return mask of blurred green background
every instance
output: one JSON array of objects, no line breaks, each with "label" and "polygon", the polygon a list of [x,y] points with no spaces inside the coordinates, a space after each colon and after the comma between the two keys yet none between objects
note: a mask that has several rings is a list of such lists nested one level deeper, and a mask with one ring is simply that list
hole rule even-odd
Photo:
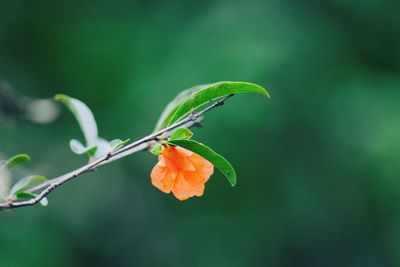
[{"label": "blurred green background", "polygon": [[[400,6],[398,1],[349,1],[339,0],[305,1],[286,0],[232,1],[6,1],[0,1],[0,79],[14,88],[14,93],[36,98],[48,98],[57,93],[64,93],[81,99],[91,107],[97,119],[101,136],[107,138],[140,138],[152,130],[162,109],[181,90],[195,85],[225,80],[250,81],[266,87],[272,95],[268,101],[257,95],[236,96],[223,107],[207,114],[204,129],[195,129],[196,139],[209,145],[229,159],[238,171],[238,185],[233,189],[219,172],[208,182],[204,197],[181,202],[159,191],[150,184],[149,174],[157,159],[148,153],[136,154],[69,183],[50,194],[48,208],[37,206],[0,213],[0,267],[36,266],[379,266],[400,266]],[[69,151],[68,140],[82,136],[72,115],[62,109],[61,117],[51,124],[41,125],[28,122],[3,111],[0,118],[0,152],[10,156],[24,151],[34,158],[22,171],[54,177],[85,163],[85,158],[76,156]]]}]

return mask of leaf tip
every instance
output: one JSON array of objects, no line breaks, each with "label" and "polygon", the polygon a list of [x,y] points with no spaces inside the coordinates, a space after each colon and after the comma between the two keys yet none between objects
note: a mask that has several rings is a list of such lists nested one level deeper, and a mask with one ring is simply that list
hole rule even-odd
[{"label": "leaf tip", "polygon": [[269,99],[270,97],[270,95],[268,91],[263,87],[259,85],[255,84],[252,84],[255,86],[260,90],[258,91]]},{"label": "leaf tip", "polygon": [[26,154],[21,154],[20,157],[26,162],[30,161],[31,159],[30,155]]},{"label": "leaf tip", "polygon": [[68,96],[64,94],[57,94],[54,96],[54,100],[58,102],[64,103],[68,103],[66,102],[70,101],[71,97]]}]

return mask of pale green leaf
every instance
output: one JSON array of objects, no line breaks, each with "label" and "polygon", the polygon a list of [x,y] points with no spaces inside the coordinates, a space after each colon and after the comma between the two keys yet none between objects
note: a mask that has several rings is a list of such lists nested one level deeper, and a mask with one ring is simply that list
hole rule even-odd
[{"label": "pale green leaf", "polygon": [[110,143],[106,140],[102,138],[98,137],[98,131],[96,122],[92,113],[90,109],[81,101],[62,94],[55,95],[55,100],[60,102],[67,106],[76,118],[84,135],[86,142],[86,147],[81,143],[75,139],[70,141],[70,147],[73,152],[77,154],[87,154],[91,158],[97,159],[112,151]]},{"label": "pale green leaf", "polygon": [[98,136],[98,131],[96,122],[92,113],[90,109],[81,101],[62,94],[57,94],[54,98],[55,100],[60,102],[64,104],[73,114],[77,120],[80,127],[84,135],[86,142],[86,147],[92,147],[97,145],[96,143]]},{"label": "pale green leaf", "polygon": [[96,143],[97,149],[94,154],[90,155],[91,156],[95,159],[97,159],[107,154],[112,151],[110,143],[106,140],[102,138],[97,138]]},{"label": "pale green leaf", "polygon": [[39,203],[44,207],[46,207],[48,204],[48,199],[45,197],[41,199]]},{"label": "pale green leaf", "polygon": [[129,143],[130,139],[127,139],[123,141],[119,139],[115,139],[115,140],[110,141],[110,144],[112,151],[115,151],[123,147]]},{"label": "pale green leaf", "polygon": [[85,154],[92,156],[94,155],[97,149],[97,146],[90,147],[86,147],[79,141],[75,139],[71,139],[69,145],[70,145],[70,149],[76,154],[80,155]]},{"label": "pale green leaf", "polygon": [[17,193],[21,191],[23,191],[29,188],[39,184],[42,183],[48,179],[44,176],[36,175],[31,175],[33,176],[29,176],[25,177],[16,183],[11,189],[9,194],[11,195],[15,195]]}]

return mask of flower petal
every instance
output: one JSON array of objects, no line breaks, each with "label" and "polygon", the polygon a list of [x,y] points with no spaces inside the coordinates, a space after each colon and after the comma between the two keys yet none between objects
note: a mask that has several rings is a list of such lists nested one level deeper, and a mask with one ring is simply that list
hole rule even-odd
[{"label": "flower petal", "polygon": [[211,163],[207,160],[197,154],[193,153],[193,154],[190,158],[190,160],[194,166],[195,166],[197,175],[198,175],[204,178],[205,179],[205,183],[214,172],[214,167],[212,163]]},{"label": "flower petal", "polygon": [[205,188],[204,183],[200,182],[201,183],[193,183],[193,181],[190,181],[190,177],[188,180],[184,175],[184,174],[180,172],[178,174],[173,187],[172,191],[175,197],[180,200],[186,200],[191,197],[196,196],[202,196]]},{"label": "flower petal", "polygon": [[151,173],[151,180],[153,185],[162,191],[166,193],[170,193],[172,188],[173,187],[175,178],[176,178],[177,173],[178,172],[169,170],[168,168],[162,167],[158,164],[156,164],[153,169]]},{"label": "flower petal", "polygon": [[162,159],[169,168],[174,168],[178,170],[192,171],[196,171],[196,169],[189,159],[193,154],[194,153],[190,151],[182,148],[169,146],[168,148],[163,149]]},{"label": "flower petal", "polygon": [[214,171],[214,166],[207,160],[195,153],[180,147],[167,146],[163,148],[161,155],[159,157],[159,161],[152,170],[151,175],[152,184],[163,192],[168,193],[172,191],[175,197],[180,200],[185,200],[194,196],[202,196],[205,189],[205,184]]}]

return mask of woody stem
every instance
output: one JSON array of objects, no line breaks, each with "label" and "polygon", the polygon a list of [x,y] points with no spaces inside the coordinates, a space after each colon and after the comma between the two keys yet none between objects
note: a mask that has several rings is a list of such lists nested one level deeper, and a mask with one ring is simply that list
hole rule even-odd
[{"label": "woody stem", "polygon": [[11,209],[34,205],[38,203],[56,188],[73,179],[85,173],[92,171],[96,168],[110,163],[117,160],[144,150],[149,149],[151,141],[157,141],[159,136],[164,135],[166,139],[174,129],[181,127],[192,127],[198,124],[202,120],[202,116],[207,112],[219,106],[223,105],[225,101],[234,95],[229,95],[215,102],[206,108],[198,112],[193,112],[184,118],[169,126],[159,131],[144,137],[116,151],[111,152],[73,171],[42,183],[26,191],[33,193],[42,190],[37,196],[29,200],[17,202],[10,201],[2,203],[0,203],[0,210]]}]

